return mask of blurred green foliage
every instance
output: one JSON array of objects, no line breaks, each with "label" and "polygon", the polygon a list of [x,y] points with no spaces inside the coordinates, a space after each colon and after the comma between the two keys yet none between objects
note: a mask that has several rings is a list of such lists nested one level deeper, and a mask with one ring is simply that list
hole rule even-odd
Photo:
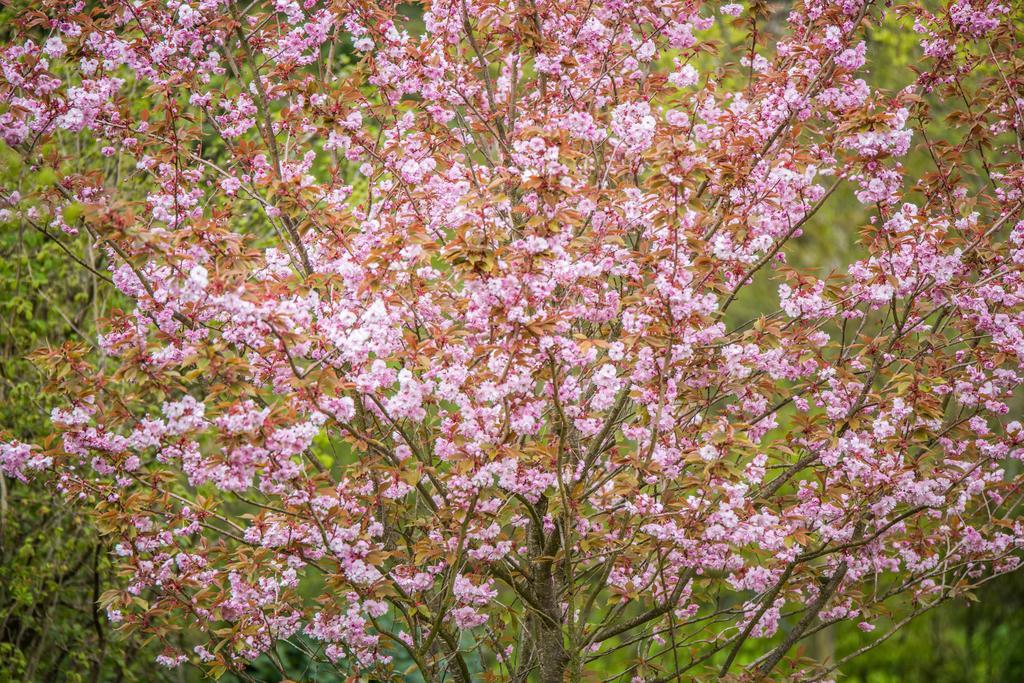
[{"label": "blurred green foliage", "polygon": [[[977,592],[978,602],[963,600],[948,603],[920,617],[877,648],[851,661],[843,667],[844,681],[851,683],[1000,683],[1024,680],[1024,574],[1018,572],[998,579]],[[840,630],[835,639],[836,655],[841,657],[862,647],[879,633],[865,634],[850,626]]]},{"label": "blurred green foliage", "polygon": [[[80,512],[46,489],[0,477],[0,682],[31,681],[157,681],[171,678],[151,672],[152,653],[146,660],[138,657],[144,645],[116,637],[95,602],[113,580],[107,545]],[[71,340],[94,337],[97,297],[104,297],[92,275],[75,263],[51,240],[26,223],[0,224],[0,426],[5,434],[25,441],[43,436],[53,401],[39,391],[45,379],[25,356],[33,350]],[[4,165],[0,173],[18,176],[22,171],[15,165]],[[12,178],[16,182],[46,182],[39,172],[34,177]],[[83,242],[80,253],[92,258]]]},{"label": "blurred green foliage", "polygon": [[[0,683],[31,682],[118,682],[175,680],[180,677],[153,671],[153,656],[141,641],[118,637],[96,604],[98,596],[114,583],[107,545],[82,513],[49,490],[0,476]],[[56,401],[40,391],[46,380],[26,356],[38,348],[95,338],[97,312],[107,307],[112,290],[68,256],[55,240],[23,220],[0,220],[0,437],[36,441],[47,433],[48,416]],[[0,143],[0,187],[25,193],[56,183],[58,173],[52,168],[25,168],[16,152]],[[86,264],[98,260],[83,239],[59,236]],[[0,35],[11,25],[10,8],[0,9]],[[44,229],[50,218],[39,212],[34,223]],[[73,221],[81,206],[71,205],[64,214]]]}]

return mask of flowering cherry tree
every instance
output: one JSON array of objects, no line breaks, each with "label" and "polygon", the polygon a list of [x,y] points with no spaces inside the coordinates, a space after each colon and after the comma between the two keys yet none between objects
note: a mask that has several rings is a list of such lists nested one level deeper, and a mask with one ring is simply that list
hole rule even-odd
[{"label": "flowering cherry tree", "polygon": [[[725,4],[678,0],[431,0],[416,6],[366,0],[38,0],[22,3],[0,53],[0,128],[9,175],[2,188],[3,221],[43,233],[118,297],[98,338],[36,354],[66,406],[52,413],[54,438],[34,445],[7,440],[0,449],[4,477],[45,482],[92,510],[120,560],[122,585],[102,596],[109,620],[167,644],[159,662],[235,671],[285,643],[355,679],[565,681],[609,671],[625,680],[826,680],[843,661],[799,659],[801,641],[840,621],[860,625],[867,650],[922,612],[1018,566],[1024,430],[1011,411],[1024,374],[1024,68],[1021,7],[1007,0],[962,0],[901,5],[860,0]],[[822,227],[823,209],[840,196],[863,206],[865,220],[832,227],[857,243],[852,264],[787,266],[787,251]],[[897,90],[870,87],[870,34],[882,25],[915,42],[916,58]],[[931,166],[911,177],[900,160],[916,149]]]}]

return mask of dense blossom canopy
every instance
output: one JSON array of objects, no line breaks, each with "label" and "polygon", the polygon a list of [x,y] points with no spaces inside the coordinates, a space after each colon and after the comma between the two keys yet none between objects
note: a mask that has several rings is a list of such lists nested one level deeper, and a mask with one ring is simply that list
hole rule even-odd
[{"label": "dense blossom canopy", "polygon": [[[43,232],[122,296],[96,343],[40,351],[66,407],[53,411],[53,440],[0,445],[3,475],[45,480],[94,510],[122,565],[123,586],[103,596],[108,618],[166,643],[160,663],[235,670],[286,641],[354,677],[422,676],[428,680],[578,680],[609,657],[625,680],[828,678],[834,663],[793,659],[799,641],[844,620],[882,638],[914,615],[1018,565],[1024,527],[1013,515],[1021,499],[1024,429],[1010,412],[1024,374],[1024,208],[1022,16],[1011,0],[962,0],[894,6],[869,0],[725,4],[678,0],[435,0],[409,5],[363,0],[38,0],[27,5],[0,51],[0,133],[17,177],[2,187],[3,219]],[[820,210],[841,195],[863,206],[871,220],[832,228],[857,237],[856,258],[840,268],[787,266],[786,247],[820,226]],[[868,34],[882,24],[915,41],[920,57],[898,90],[870,87]],[[900,161],[914,148],[926,149],[933,167],[911,178]]]}]

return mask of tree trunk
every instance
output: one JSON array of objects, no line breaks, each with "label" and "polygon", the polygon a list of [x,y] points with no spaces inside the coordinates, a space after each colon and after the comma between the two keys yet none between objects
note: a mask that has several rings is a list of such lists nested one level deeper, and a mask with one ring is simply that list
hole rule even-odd
[{"label": "tree trunk", "polygon": [[563,683],[568,658],[564,648],[561,628],[553,625],[546,619],[537,616],[534,619],[534,647],[538,657],[541,683]]},{"label": "tree trunk", "polygon": [[[537,602],[543,613],[532,615],[532,629],[533,647],[537,657],[541,683],[563,683],[568,660],[563,641],[562,616],[553,572],[554,556],[557,552],[558,530],[552,531],[550,538],[546,538],[543,529],[537,529],[531,535],[530,549],[533,560],[533,569],[532,586]],[[547,499],[542,499],[537,506],[540,518],[547,512]]]}]

